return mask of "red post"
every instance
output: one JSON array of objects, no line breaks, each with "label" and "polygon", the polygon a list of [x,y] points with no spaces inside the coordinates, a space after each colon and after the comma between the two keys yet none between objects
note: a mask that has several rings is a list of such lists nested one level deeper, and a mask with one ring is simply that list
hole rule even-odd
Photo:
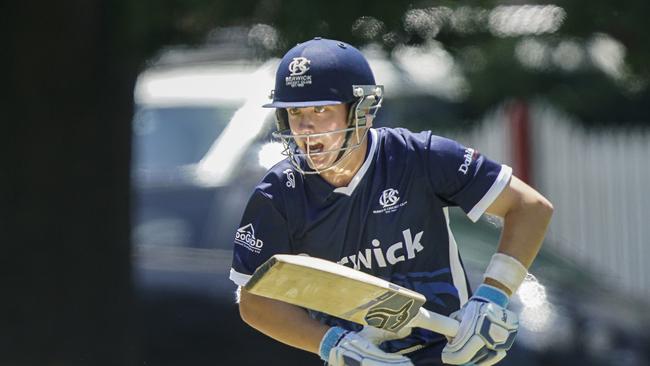
[{"label": "red post", "polygon": [[508,105],[507,109],[507,113],[509,120],[511,143],[511,150],[514,174],[523,181],[532,186],[532,171],[531,144],[529,120],[529,108],[527,102],[523,100],[515,100]]}]

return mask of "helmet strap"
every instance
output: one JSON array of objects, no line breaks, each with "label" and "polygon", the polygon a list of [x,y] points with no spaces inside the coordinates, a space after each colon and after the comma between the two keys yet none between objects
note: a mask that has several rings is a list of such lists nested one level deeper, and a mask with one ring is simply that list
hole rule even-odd
[{"label": "helmet strap", "polygon": [[275,112],[276,120],[276,125],[277,131],[282,131],[289,130],[288,113],[286,109],[284,108],[276,108]]}]

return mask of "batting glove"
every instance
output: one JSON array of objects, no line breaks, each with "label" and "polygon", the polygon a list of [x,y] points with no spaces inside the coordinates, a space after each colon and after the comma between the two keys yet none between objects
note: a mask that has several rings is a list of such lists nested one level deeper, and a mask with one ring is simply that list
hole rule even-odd
[{"label": "batting glove", "polygon": [[397,354],[386,353],[370,341],[356,333],[339,327],[331,327],[323,338],[320,345],[319,352],[321,358],[331,366],[414,366],[407,357]]},{"label": "batting glove", "polygon": [[413,328],[406,326],[402,328],[397,332],[388,331],[378,328],[371,326],[364,326],[361,330],[357,332],[358,335],[368,340],[374,344],[379,346],[384,342],[392,340],[404,338],[410,335]]},{"label": "batting glove", "polygon": [[462,365],[470,363],[481,366],[488,366],[493,365],[503,359],[513,343],[518,329],[518,318],[516,314],[506,309],[508,297],[504,292],[492,286],[482,284],[460,311],[450,315],[461,323],[458,333],[445,347],[442,352],[442,361],[447,364]]}]

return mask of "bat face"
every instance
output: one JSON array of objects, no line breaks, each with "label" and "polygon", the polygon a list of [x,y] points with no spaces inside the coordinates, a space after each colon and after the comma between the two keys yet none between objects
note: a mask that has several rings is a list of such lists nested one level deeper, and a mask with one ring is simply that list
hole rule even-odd
[{"label": "bat face", "polygon": [[258,268],[244,288],[254,294],[286,302],[365,325],[369,325],[390,331],[397,332],[418,314],[418,310],[425,302],[424,296],[418,293],[356,270],[331,262],[312,257],[289,255],[275,255]]}]

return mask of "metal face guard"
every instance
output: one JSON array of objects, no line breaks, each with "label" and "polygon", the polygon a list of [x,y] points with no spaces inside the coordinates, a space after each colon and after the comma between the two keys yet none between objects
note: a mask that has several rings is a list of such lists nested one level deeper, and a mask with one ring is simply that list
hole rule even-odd
[{"label": "metal face guard", "polygon": [[[336,167],[349,155],[355,150],[360,147],[367,137],[368,132],[367,123],[367,115],[370,114],[374,118],[383,100],[383,86],[379,85],[352,85],[353,91],[355,97],[359,98],[352,106],[348,118],[348,128],[337,130],[313,134],[293,135],[288,127],[288,121],[278,121],[278,127],[282,126],[285,129],[272,133],[273,137],[279,139],[282,143],[284,147],[282,154],[287,156],[296,170],[303,174],[318,174]],[[310,139],[325,136],[329,136],[336,133],[346,133],[344,142],[341,148],[313,153],[309,151]],[[339,153],[335,161],[329,166],[322,169],[305,170],[301,165],[300,160],[306,161],[311,168],[317,166],[312,159],[312,157],[333,153]],[[298,146],[297,140],[306,140],[307,152],[301,152]],[[356,143],[350,144],[350,138],[354,132],[356,135]],[[276,117],[281,118],[277,113]]]},{"label": "metal face guard", "polygon": [[[287,131],[273,133],[273,137],[280,139],[284,147],[282,154],[288,157],[290,161],[297,171],[303,174],[316,174],[333,169],[337,166],[350,154],[355,150],[360,147],[367,137],[368,129],[365,128],[361,135],[358,127],[351,127],[322,133],[298,135],[294,135]],[[346,139],[342,147],[318,152],[311,152],[309,149],[311,139],[323,136],[327,136],[338,133],[344,133],[348,135],[355,132],[357,137],[356,143],[352,144],[349,143],[349,136]],[[317,167],[312,158],[314,157],[338,152],[340,156],[329,166],[322,169],[305,170],[301,161],[306,161],[310,167]],[[296,140],[306,140],[306,152],[301,151]]]}]

